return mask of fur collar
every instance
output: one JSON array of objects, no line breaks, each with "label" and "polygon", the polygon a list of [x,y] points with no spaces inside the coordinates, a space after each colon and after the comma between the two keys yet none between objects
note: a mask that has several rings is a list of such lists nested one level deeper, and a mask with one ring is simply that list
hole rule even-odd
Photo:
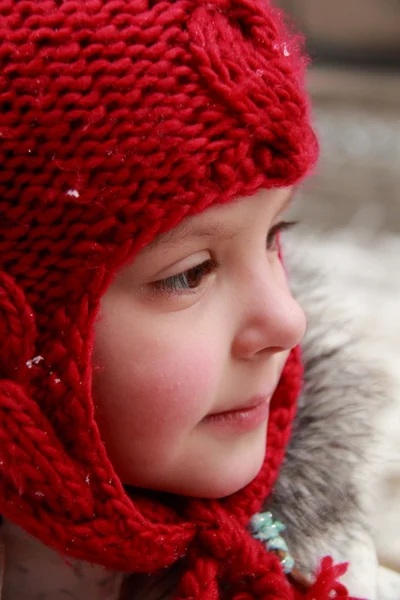
[{"label": "fur collar", "polygon": [[365,349],[373,347],[365,332],[360,335],[360,324],[356,314],[337,293],[337,287],[330,277],[314,267],[313,252],[319,248],[305,242],[306,236],[300,237],[294,233],[287,236],[285,259],[293,293],[305,310],[307,318],[307,332],[302,344],[305,371],[303,392],[299,400],[299,407],[286,457],[272,496],[265,506],[287,525],[285,537],[300,569],[307,574],[313,572],[322,557],[329,554],[338,561],[351,563],[346,582],[352,594],[372,600],[376,593],[377,562],[375,549],[368,523],[369,515],[368,489],[371,485],[378,458],[380,441],[374,424],[389,394],[390,382],[385,370],[378,367],[375,359]]}]

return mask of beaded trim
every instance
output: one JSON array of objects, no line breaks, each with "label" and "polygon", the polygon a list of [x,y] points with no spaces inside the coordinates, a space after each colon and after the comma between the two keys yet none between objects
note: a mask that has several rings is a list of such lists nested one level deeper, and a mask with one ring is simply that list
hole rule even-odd
[{"label": "beaded trim", "polygon": [[295,562],[289,551],[287,544],[283,537],[280,535],[286,528],[282,522],[275,520],[271,512],[265,512],[263,513],[257,513],[250,519],[250,531],[253,537],[261,541],[269,551],[276,553],[279,557],[285,573],[288,574],[293,570]]}]

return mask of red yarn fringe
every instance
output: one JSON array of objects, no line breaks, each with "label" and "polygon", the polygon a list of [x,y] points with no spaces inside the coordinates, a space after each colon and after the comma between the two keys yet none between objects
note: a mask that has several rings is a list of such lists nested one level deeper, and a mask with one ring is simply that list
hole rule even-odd
[{"label": "red yarn fringe", "polygon": [[316,580],[310,589],[305,592],[295,591],[295,600],[333,600],[337,599],[346,600],[362,600],[350,596],[345,586],[337,580],[338,578],[345,574],[348,567],[348,563],[334,565],[331,557],[325,557],[321,562],[320,568]]}]

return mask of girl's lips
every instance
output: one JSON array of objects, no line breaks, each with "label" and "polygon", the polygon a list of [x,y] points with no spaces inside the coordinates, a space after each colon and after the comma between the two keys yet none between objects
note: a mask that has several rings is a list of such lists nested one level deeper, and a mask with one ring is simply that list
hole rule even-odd
[{"label": "girl's lips", "polygon": [[228,411],[208,415],[202,420],[206,424],[220,428],[243,432],[250,431],[256,428],[267,420],[269,415],[270,396],[254,396],[240,408]]}]

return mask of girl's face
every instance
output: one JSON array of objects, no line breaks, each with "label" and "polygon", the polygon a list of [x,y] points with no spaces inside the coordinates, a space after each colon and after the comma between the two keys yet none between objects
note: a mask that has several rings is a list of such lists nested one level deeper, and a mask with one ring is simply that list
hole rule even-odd
[{"label": "girl's face", "polygon": [[120,271],[102,300],[100,317],[96,325],[93,386],[97,422],[110,459],[124,484],[194,496],[214,498],[226,496],[245,486],[256,476],[262,465],[265,453],[269,402],[276,387],[289,350],[301,340],[305,327],[304,313],[290,293],[283,268],[278,256],[276,236],[283,227],[282,214],[288,203],[291,189],[261,191],[257,195],[226,205],[214,207],[197,216],[191,217],[141,251],[132,264]]}]

